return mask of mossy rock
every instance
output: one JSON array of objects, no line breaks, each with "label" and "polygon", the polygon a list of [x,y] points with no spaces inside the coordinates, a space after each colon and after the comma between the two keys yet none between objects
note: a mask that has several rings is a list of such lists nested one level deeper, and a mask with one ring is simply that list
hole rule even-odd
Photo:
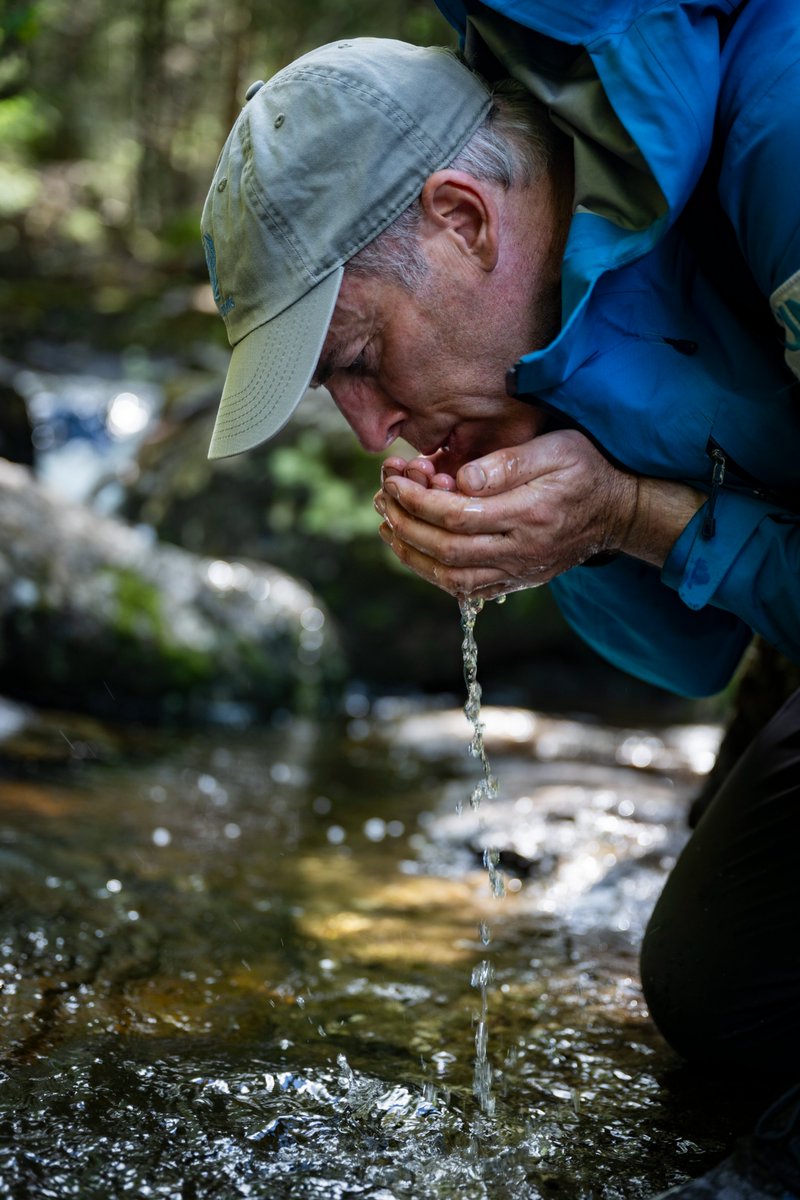
[{"label": "mossy rock", "polygon": [[9,695],[44,704],[121,716],[140,715],[147,718],[213,716],[224,711],[269,712],[278,707],[313,710],[338,693],[342,677],[337,638],[324,604],[306,585],[267,565],[200,557],[173,546],[160,545],[149,532],[101,517],[81,506],[55,503],[25,469],[0,461],[0,689]]}]

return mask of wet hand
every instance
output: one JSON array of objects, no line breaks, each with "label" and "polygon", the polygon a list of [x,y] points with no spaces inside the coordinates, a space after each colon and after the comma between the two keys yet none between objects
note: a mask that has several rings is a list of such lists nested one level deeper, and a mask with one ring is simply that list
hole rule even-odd
[{"label": "wet hand", "polygon": [[383,461],[381,475],[383,484],[387,479],[400,477],[407,478],[425,487],[432,487],[440,490],[455,491],[457,486],[454,476],[437,471],[434,458],[421,455],[407,461],[398,456],[392,456]]},{"label": "wet hand", "polygon": [[613,466],[584,435],[570,430],[543,435],[519,446],[498,450],[460,468],[456,478],[436,474],[434,465],[427,459],[388,459],[384,465],[383,486],[374,501],[384,520],[379,533],[400,560],[422,577],[454,595],[479,595],[485,598],[541,584],[599,552],[624,548],[636,521],[639,478]]}]

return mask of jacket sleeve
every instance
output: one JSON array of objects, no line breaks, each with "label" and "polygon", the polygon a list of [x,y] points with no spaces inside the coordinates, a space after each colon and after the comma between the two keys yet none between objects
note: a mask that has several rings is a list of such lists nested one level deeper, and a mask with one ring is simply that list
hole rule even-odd
[{"label": "jacket sleeve", "polygon": [[549,585],[567,622],[583,640],[613,665],[650,683],[691,698],[714,694],[727,685],[753,635],[751,629],[738,616],[710,605],[696,610],[690,609],[674,590],[662,584],[657,568],[624,555],[601,567],[575,567],[552,581]]},{"label": "jacket sleeve", "polygon": [[[800,93],[800,36],[796,0],[774,0],[744,6],[723,49],[717,135],[722,146],[717,193],[760,293],[767,297],[783,337],[786,364],[800,379],[800,205],[797,198],[796,172],[800,154],[800,128],[795,100]],[[758,497],[722,490],[716,499],[714,537],[703,537],[707,506],[703,507],[677,540],[662,572],[662,579],[690,609],[701,611],[708,605],[737,616],[795,662],[800,662],[800,517]]]},{"label": "jacket sleeve", "polygon": [[677,594],[690,610],[701,612],[708,605],[738,617],[793,661],[800,662],[800,515],[782,510],[756,497],[732,493],[720,493],[715,508],[715,529],[713,537],[706,538],[703,530],[708,502],[698,512],[675,543],[661,574],[662,581]]},{"label": "jacket sleeve", "polygon": [[800,377],[800,207],[797,188],[797,164],[800,159],[800,122],[797,118],[797,98],[800,94],[800,31],[796,0],[773,0],[745,5],[724,47],[718,121],[722,150],[717,193],[761,293],[770,300],[772,311],[784,335],[786,361],[796,376]]},{"label": "jacket sleeve", "polygon": [[708,503],[702,507],[678,538],[662,571],[625,555],[599,568],[577,567],[552,581],[550,586],[569,625],[601,655],[616,666],[644,680],[685,696],[697,697],[716,693],[727,685],[755,631],[792,660],[800,663],[800,517],[750,495],[723,492],[717,497],[713,538],[704,537]]}]

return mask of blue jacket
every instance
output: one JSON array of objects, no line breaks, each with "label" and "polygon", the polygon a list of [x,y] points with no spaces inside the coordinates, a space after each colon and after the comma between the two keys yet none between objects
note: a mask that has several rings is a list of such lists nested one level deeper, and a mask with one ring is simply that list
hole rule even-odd
[{"label": "blue jacket", "polygon": [[679,537],[662,572],[624,555],[603,567],[575,567],[551,584],[567,620],[600,654],[634,674],[686,695],[711,694],[727,683],[755,629],[795,661],[800,657],[800,393],[791,366],[800,355],[800,204],[795,181],[800,154],[800,27],[795,0],[571,0],[491,0],[487,3],[436,0],[461,33],[466,52],[478,69],[516,75],[546,102],[555,121],[574,137],[577,199],[563,265],[561,333],[548,347],[523,357],[516,367],[516,395],[551,409],[560,423],[582,429],[619,463],[640,474],[685,481],[709,493],[709,500]]}]

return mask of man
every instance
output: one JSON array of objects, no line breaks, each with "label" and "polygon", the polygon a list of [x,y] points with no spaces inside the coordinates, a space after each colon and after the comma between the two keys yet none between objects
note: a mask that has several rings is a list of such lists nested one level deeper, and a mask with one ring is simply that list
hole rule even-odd
[{"label": "man", "polygon": [[[366,39],[324,46],[253,89],[222,154],[204,212],[203,232],[214,292],[235,349],[209,454],[214,458],[258,446],[286,423],[308,384],[325,384],[365,447],[378,453],[402,435],[420,454],[409,462],[388,458],[376,504],[384,519],[380,535],[412,570],[453,593],[488,597],[549,581],[569,622],[616,664],[686,695],[709,694],[726,684],[754,630],[800,661],[800,538],[796,498],[800,411],[794,377],[800,356],[800,215],[789,173],[800,152],[800,129],[790,102],[800,88],[800,36],[790,0],[684,0],[571,5],[568,15],[531,0],[510,18],[482,4],[445,7],[462,32],[470,70],[449,53]],[[654,1019],[686,1057],[793,1074],[800,1070],[797,832],[799,698],[794,698],[754,745],[704,817],[657,906],[643,947],[643,982]],[[791,1095],[762,1124],[745,1174],[731,1163],[676,1196],[800,1196]],[[789,1141],[773,1152],[783,1121]]]}]

